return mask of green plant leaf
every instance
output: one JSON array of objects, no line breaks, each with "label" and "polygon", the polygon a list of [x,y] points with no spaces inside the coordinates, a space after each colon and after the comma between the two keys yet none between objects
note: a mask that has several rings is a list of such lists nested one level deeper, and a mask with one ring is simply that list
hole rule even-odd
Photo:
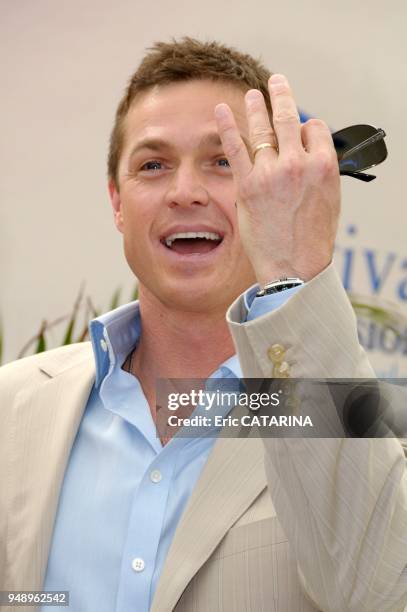
[{"label": "green plant leaf", "polygon": [[113,295],[112,300],[111,298],[110,306],[109,310],[113,310],[118,307],[119,303],[120,296],[121,292],[121,288],[117,288]]},{"label": "green plant leaf", "polygon": [[90,297],[88,295],[87,300],[87,302],[88,308],[94,318],[98,317],[99,316],[99,312],[97,308],[94,305]]},{"label": "green plant leaf", "polygon": [[84,342],[88,337],[89,330],[88,329],[88,324],[85,324],[85,325],[82,331],[78,337],[77,342]]},{"label": "green plant leaf", "polygon": [[43,352],[46,350],[46,343],[45,334],[43,330],[39,333],[37,345],[34,353],[37,354]]},{"label": "green plant leaf", "polygon": [[70,320],[63,339],[62,346],[72,344],[72,340],[73,332],[76,320],[76,312],[71,318]]},{"label": "green plant leaf", "polygon": [[351,300],[352,307],[357,315],[364,316],[368,317],[371,320],[382,326],[386,326],[392,329],[395,333],[399,334],[400,333],[398,329],[399,325],[395,316],[390,312],[379,306],[375,306],[359,302],[360,301]]},{"label": "green plant leaf", "polygon": [[131,297],[131,301],[133,301],[138,300],[139,296],[139,290],[138,285],[136,285],[133,290]]}]

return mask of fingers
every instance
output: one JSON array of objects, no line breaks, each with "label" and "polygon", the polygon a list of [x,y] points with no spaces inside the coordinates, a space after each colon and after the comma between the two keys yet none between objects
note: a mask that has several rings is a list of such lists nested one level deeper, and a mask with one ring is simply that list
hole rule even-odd
[{"label": "fingers", "polygon": [[331,133],[327,125],[322,121],[318,119],[311,119],[301,126],[302,140],[304,148],[310,153],[312,153],[320,150],[324,150],[328,153],[332,153],[336,159],[336,154]]},{"label": "fingers", "polygon": [[301,137],[301,127],[297,108],[290,88],[287,80],[282,74],[273,74],[269,80],[269,89],[273,114],[273,126],[277,137],[280,154],[284,155],[286,152],[302,151],[303,147]]},{"label": "fingers", "polygon": [[317,119],[311,119],[302,126],[302,138],[304,146],[313,162],[313,166],[319,174],[339,175],[339,169],[337,157],[329,127],[322,121]]},{"label": "fingers", "polygon": [[250,172],[252,168],[252,164],[248,152],[238,129],[232,112],[227,104],[222,103],[215,106],[215,116],[218,130],[222,143],[225,154],[230,164],[233,174],[237,180],[243,180]]},{"label": "fingers", "polygon": [[255,156],[270,160],[277,157],[278,144],[273,130],[271,126],[267,108],[262,93],[258,90],[253,89],[248,91],[245,96],[246,112],[248,120],[251,146],[254,153],[257,146],[267,143],[271,144],[273,148],[269,147],[258,150]]},{"label": "fingers", "polygon": [[[275,74],[269,78],[269,89],[273,113],[273,126],[271,126],[267,108],[262,93],[258,90],[249,90],[245,96],[246,111],[249,128],[251,149],[252,154],[261,144],[270,143],[272,147],[257,149],[256,159],[263,160],[270,162],[281,157],[291,157],[295,154],[304,153],[304,148],[309,153],[318,153],[319,160],[326,169],[336,169],[336,155],[330,131],[324,122],[314,119],[301,126],[296,104],[287,80],[283,75]],[[254,156],[249,153],[237,127],[232,111],[226,103],[216,105],[215,116],[219,133],[225,154],[229,161],[235,178],[240,181],[249,175],[253,168]]]}]

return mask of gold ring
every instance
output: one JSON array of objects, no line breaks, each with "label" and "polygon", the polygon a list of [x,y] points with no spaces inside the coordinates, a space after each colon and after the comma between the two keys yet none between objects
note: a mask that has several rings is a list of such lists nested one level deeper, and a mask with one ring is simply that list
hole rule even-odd
[{"label": "gold ring", "polygon": [[276,150],[278,153],[278,147],[276,144],[272,144],[267,142],[266,143],[262,143],[256,146],[253,151],[254,158],[258,151],[259,151],[266,148],[272,148]]}]

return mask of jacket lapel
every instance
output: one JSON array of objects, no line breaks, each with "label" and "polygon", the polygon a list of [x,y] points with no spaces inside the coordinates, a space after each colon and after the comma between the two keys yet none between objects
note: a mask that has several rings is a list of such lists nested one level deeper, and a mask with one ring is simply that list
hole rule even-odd
[{"label": "jacket lapel", "polygon": [[95,373],[90,345],[83,345],[73,351],[61,351],[61,355],[44,356],[44,362],[39,361],[43,374],[38,373],[38,381],[28,384],[17,395],[13,410],[9,456],[12,463],[9,467],[10,488],[9,509],[9,525],[7,541],[7,555],[9,560],[5,581],[8,590],[40,590],[43,583],[60,490],[70,451],[94,381]]},{"label": "jacket lapel", "polygon": [[209,557],[230,528],[251,504],[266,486],[266,478],[263,465],[264,450],[260,439],[232,439],[222,438],[217,441],[192,495],[184,514],[179,523],[162,572],[151,608],[151,612],[172,611],[190,580]]},{"label": "jacket lapel", "polygon": [[[85,345],[73,355],[45,356],[41,364],[42,378],[22,389],[16,397],[13,413],[10,439],[9,494],[9,526],[7,536],[7,554],[9,561],[4,582],[8,590],[40,590],[43,584],[60,490],[69,456],[95,377],[95,368],[90,345]],[[168,554],[150,612],[161,612],[173,609],[190,580],[209,557],[228,531],[267,485],[263,465],[263,445],[259,439],[223,439],[217,441],[180,522]]]}]

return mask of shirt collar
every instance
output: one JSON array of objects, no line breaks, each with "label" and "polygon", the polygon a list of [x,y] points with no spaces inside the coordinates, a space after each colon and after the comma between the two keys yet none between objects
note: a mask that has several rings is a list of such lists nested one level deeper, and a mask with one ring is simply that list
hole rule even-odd
[{"label": "shirt collar", "polygon": [[[89,325],[89,332],[96,365],[96,379],[95,384],[98,389],[105,377],[112,372],[117,363],[123,363],[127,356],[137,343],[141,333],[141,320],[139,306],[139,302],[135,301],[117,308],[92,320]],[[216,378],[229,377],[231,373],[235,378],[241,378],[242,374],[240,364],[236,353],[220,365],[212,377]],[[245,296],[246,304],[253,299],[249,297],[247,301]],[[254,294],[257,287],[252,288]]]},{"label": "shirt collar", "polygon": [[96,366],[96,387],[99,387],[106,375],[110,373],[118,362],[123,362],[127,356],[137,343],[139,339],[141,331],[141,321],[139,307],[139,302],[135,301],[117,308],[94,319],[90,322],[89,330]]}]

